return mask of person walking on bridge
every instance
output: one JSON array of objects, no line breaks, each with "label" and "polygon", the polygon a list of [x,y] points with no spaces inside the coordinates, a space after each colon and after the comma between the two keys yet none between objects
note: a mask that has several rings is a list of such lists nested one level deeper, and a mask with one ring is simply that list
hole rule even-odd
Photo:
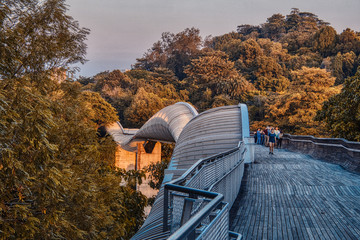
[{"label": "person walking on bridge", "polygon": [[261,143],[261,133],[260,128],[258,128],[256,133],[257,141],[256,143],[260,145]]},{"label": "person walking on bridge", "polygon": [[267,148],[269,144],[268,145],[269,141],[269,139],[270,127],[268,126],[264,129],[265,139],[265,140],[264,144]]},{"label": "person walking on bridge", "polygon": [[269,134],[269,154],[274,154],[273,151],[274,151],[275,139],[276,136],[274,128],[271,128],[271,130]]}]

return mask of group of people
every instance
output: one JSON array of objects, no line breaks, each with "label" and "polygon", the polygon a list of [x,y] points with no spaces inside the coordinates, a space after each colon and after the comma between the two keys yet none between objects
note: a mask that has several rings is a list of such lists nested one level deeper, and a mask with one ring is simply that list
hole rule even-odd
[{"label": "group of people", "polygon": [[254,131],[255,143],[261,145],[269,146],[269,154],[274,154],[274,147],[281,148],[281,144],[283,135],[282,131],[277,127],[271,127],[267,126],[266,128],[262,130],[259,127],[255,133]]}]

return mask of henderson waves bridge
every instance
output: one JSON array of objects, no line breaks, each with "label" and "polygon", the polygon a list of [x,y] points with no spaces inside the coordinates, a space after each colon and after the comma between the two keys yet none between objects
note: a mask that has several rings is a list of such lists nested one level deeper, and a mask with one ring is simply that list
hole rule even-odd
[{"label": "henderson waves bridge", "polygon": [[137,142],[147,140],[176,143],[169,166],[165,173],[165,178],[148,217],[141,228],[132,239],[360,239],[360,143],[351,142],[341,139],[321,139],[308,136],[297,136],[285,135],[283,141],[284,149],[275,149],[275,155],[269,155],[267,148],[254,144],[250,136],[247,106],[242,104],[211,109],[200,114],[188,103],[177,103],[161,110],[157,113],[137,131],[128,131],[123,129],[120,124],[107,129],[121,147],[129,151],[135,151]]}]

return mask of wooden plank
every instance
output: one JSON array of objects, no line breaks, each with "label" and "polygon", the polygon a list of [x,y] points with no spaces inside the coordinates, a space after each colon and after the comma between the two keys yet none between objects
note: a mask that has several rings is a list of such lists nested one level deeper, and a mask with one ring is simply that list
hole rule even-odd
[{"label": "wooden plank", "polygon": [[360,239],[360,174],[351,173],[334,164],[316,160],[302,154],[289,152],[285,150],[275,150],[275,155],[269,155],[266,147],[256,146],[255,157],[255,164],[246,167],[243,184],[240,194],[231,211],[231,216],[235,216],[230,219],[230,229],[243,234],[243,239],[346,239]]}]

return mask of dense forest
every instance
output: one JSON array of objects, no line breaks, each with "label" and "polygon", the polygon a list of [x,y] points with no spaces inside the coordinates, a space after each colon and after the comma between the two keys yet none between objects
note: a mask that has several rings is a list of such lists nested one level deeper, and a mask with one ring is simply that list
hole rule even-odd
[{"label": "dense forest", "polygon": [[[202,39],[198,29],[189,28],[179,33],[163,33],[160,39],[134,64],[132,69],[124,72],[117,70],[103,72],[89,78],[71,79],[72,64],[85,62],[86,46],[85,41],[89,31],[68,15],[65,0],[4,0],[0,6],[0,239],[129,239],[142,224],[147,198],[134,189],[134,181],[141,181],[144,172],[128,171],[114,168],[114,158],[115,144],[110,136],[100,134],[99,129],[109,123],[120,121],[125,127],[139,127],[161,108],[179,101],[191,102],[200,112],[210,108],[243,102],[248,104],[252,126],[276,125],[290,133],[340,137],[360,141],[360,34],[348,28],[339,34],[327,23],[321,20],[314,14],[294,9],[287,15],[275,14],[259,26],[239,25],[236,31],[219,36]],[[167,164],[161,163],[149,167],[153,177],[152,186],[158,188],[161,171]],[[164,162],[168,161],[172,148],[166,146]]]},{"label": "dense forest", "polygon": [[235,31],[220,36],[201,38],[199,29],[190,28],[178,33],[165,32],[157,42],[134,64],[132,69],[124,72],[118,70],[103,72],[89,78],[80,78],[79,81],[85,89],[97,92],[115,108],[122,124],[128,127],[139,127],[160,109],[177,101],[187,101],[193,104],[200,112],[210,108],[242,102],[248,104],[252,128],[263,127],[267,125],[278,126],[286,132],[294,134],[305,135],[343,137],[349,140],[360,140],[360,116],[359,101],[352,102],[359,94],[360,33],[350,29],[346,29],[339,33],[328,23],[320,19],[314,14],[294,8],[288,15],[274,14],[259,26],[247,25],[239,25]]},{"label": "dense forest", "polygon": [[101,97],[99,93],[83,90],[81,84],[64,76],[64,70],[71,70],[70,64],[85,61],[86,46],[84,41],[90,30],[80,27],[78,23],[66,14],[66,4],[60,0],[38,1],[30,0],[0,2],[0,176],[0,239],[129,239],[141,225],[147,200],[140,192],[134,190],[132,183],[134,178],[141,177],[138,173],[122,171],[114,168],[115,144],[110,136],[99,137],[98,128],[107,124],[118,120],[115,109]]}]

